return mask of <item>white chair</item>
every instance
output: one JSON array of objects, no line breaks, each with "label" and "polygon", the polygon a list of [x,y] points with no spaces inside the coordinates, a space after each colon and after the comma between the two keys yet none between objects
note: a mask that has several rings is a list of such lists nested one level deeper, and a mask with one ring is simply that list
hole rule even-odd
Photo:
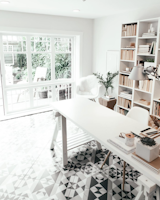
[{"label": "white chair", "polygon": [[149,116],[149,112],[147,110],[140,107],[133,107],[127,114],[126,116],[135,120],[147,126],[148,126]]},{"label": "white chair", "polygon": [[99,95],[100,88],[101,86],[98,82],[97,78],[93,75],[89,75],[89,76],[81,78],[79,80],[77,84],[76,92],[78,97],[83,97],[88,99],[95,100]]},{"label": "white chair", "polygon": [[[126,116],[135,120],[147,126],[148,126],[149,116],[149,112],[147,110],[140,107],[133,107],[127,114]],[[123,189],[124,191],[125,177],[125,171],[126,163],[124,160],[123,169]],[[101,167],[102,170],[103,166],[107,160],[111,152],[109,151]]]}]

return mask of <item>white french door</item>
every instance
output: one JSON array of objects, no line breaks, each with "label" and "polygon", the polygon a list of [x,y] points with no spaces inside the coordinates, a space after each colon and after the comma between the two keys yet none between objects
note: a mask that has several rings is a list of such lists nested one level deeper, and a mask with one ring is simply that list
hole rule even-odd
[{"label": "white french door", "polygon": [[16,112],[25,111],[25,110],[49,106],[50,102],[55,101],[72,98],[74,96],[75,80],[74,37],[48,36],[44,35],[40,36],[36,35],[28,35],[0,34],[0,51],[1,63],[2,85],[3,93],[2,98],[3,98],[5,114],[8,114]]}]

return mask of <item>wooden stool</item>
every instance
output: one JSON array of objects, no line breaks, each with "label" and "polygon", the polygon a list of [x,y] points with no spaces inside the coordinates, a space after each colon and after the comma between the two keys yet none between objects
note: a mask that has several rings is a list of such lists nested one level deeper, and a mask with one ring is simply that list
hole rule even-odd
[{"label": "wooden stool", "polygon": [[137,181],[139,185],[139,191],[135,199],[135,200],[139,200],[144,196],[145,196],[145,200],[151,200],[153,197],[153,195],[156,189],[156,184],[147,178],[143,175],[141,175],[138,179],[138,181]]},{"label": "wooden stool", "polygon": [[99,98],[99,102],[100,104],[113,110],[115,105],[117,101],[116,99],[111,100],[107,100],[102,98]]}]

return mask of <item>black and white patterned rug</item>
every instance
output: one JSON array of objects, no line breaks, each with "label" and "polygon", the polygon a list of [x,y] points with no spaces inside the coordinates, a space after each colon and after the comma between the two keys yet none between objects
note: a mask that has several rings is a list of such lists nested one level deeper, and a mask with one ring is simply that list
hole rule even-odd
[{"label": "black and white patterned rug", "polygon": [[[53,119],[52,112],[47,112],[39,114],[23,117],[6,121],[0,122],[0,200],[113,200],[134,199],[137,194],[138,190],[136,182],[140,173],[127,164],[126,170],[125,191],[122,190],[123,162],[120,158],[115,155],[111,154],[109,159],[101,171],[100,168],[108,151],[103,146],[103,150],[97,150],[95,140],[69,151],[69,160],[68,164],[64,169],[62,166],[62,159],[61,154],[55,148],[54,152],[49,150],[55,121]],[[68,121],[68,136],[83,131]],[[60,134],[58,138],[62,138]]]}]

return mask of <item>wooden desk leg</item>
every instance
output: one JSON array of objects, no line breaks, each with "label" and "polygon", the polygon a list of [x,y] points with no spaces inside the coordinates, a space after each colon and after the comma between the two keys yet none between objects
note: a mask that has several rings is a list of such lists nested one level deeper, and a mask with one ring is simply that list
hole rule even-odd
[{"label": "wooden desk leg", "polygon": [[107,160],[111,153],[111,151],[109,151],[101,167],[102,170],[103,166]]},{"label": "wooden desk leg", "polygon": [[157,184],[156,193],[156,199],[159,200],[160,200],[160,188]]},{"label": "wooden desk leg", "polygon": [[123,189],[124,191],[125,179],[125,174],[126,162],[124,160],[123,169]]},{"label": "wooden desk leg", "polygon": [[102,149],[101,144],[97,141],[96,141],[98,149],[99,150],[101,150]]},{"label": "wooden desk leg", "polygon": [[67,130],[66,123],[66,119],[63,115],[62,117],[62,158],[63,166],[67,165],[68,163],[67,148]]}]

